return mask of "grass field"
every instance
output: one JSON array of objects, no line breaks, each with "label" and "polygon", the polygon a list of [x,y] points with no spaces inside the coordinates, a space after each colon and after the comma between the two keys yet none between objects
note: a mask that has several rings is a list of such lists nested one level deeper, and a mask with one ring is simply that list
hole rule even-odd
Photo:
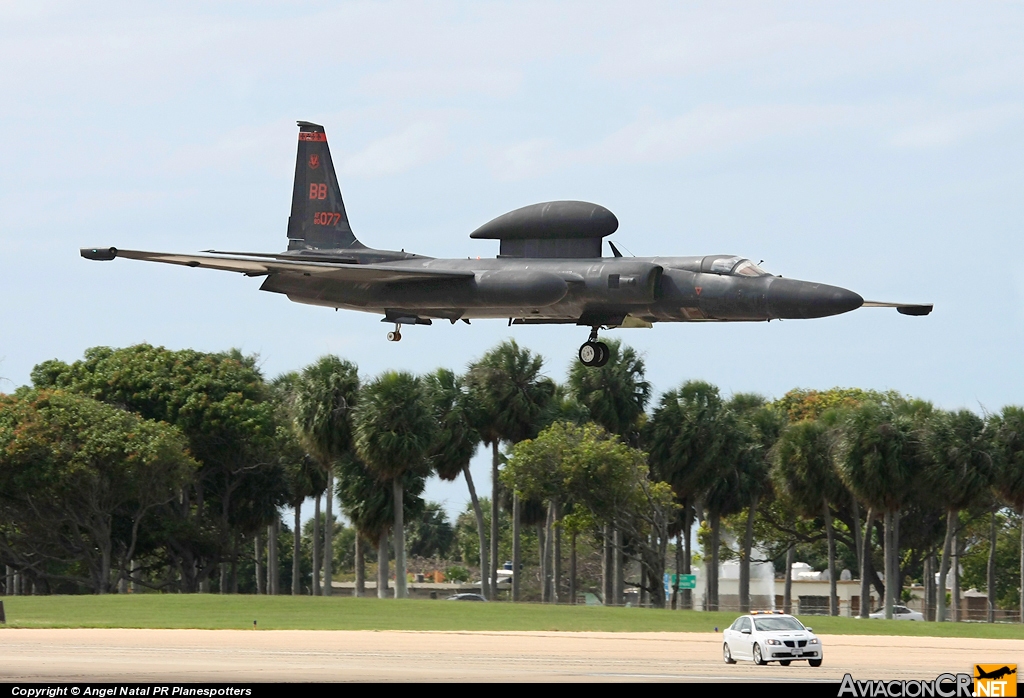
[{"label": "grass field", "polygon": [[[156,628],[251,629],[256,619],[258,629],[369,630],[684,632],[708,632],[728,626],[738,615],[734,612],[707,613],[630,608],[606,608],[598,606],[548,606],[535,604],[481,603],[420,600],[380,600],[373,598],[331,597],[180,595],[142,595],[3,597],[8,628]],[[822,634],[871,634],[1024,639],[1024,629],[1021,625],[968,623],[922,623],[809,616],[801,619]]]}]

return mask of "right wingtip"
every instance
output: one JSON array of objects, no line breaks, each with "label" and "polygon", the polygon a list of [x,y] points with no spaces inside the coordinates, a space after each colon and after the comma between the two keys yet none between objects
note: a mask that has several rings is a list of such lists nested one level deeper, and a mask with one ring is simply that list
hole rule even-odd
[{"label": "right wingtip", "polygon": [[933,309],[933,304],[924,304],[922,305],[907,305],[897,306],[897,311],[901,314],[911,316],[924,316],[929,315]]},{"label": "right wingtip", "polygon": [[115,259],[117,255],[117,249],[114,247],[105,248],[101,247],[95,247],[91,248],[81,248],[80,253],[83,258],[98,261],[109,261]]}]

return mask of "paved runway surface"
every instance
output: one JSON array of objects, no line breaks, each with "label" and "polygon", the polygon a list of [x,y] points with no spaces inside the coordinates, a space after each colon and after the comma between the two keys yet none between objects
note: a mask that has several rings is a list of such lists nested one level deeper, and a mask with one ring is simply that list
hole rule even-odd
[{"label": "paved runway surface", "polygon": [[758,667],[748,662],[725,666],[722,660],[722,634],[690,633],[592,633],[288,631],[67,629],[0,629],[0,680],[8,682],[103,682],[420,681],[781,681],[839,681],[847,671],[859,679],[930,679],[944,672],[970,672],[973,662],[1024,664],[1024,641],[1001,640],[859,636],[823,636],[824,666],[811,669],[806,662]]}]

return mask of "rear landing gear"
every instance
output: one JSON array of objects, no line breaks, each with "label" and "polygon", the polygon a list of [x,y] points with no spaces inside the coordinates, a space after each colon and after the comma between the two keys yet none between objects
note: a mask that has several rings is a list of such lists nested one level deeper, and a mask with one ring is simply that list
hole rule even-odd
[{"label": "rear landing gear", "polygon": [[395,324],[395,330],[387,333],[387,340],[393,342],[397,342],[401,340],[402,336],[400,332],[400,324]]},{"label": "rear landing gear", "polygon": [[601,342],[597,341],[597,332],[598,328],[594,327],[592,330],[589,340],[580,347],[579,352],[579,358],[582,364],[589,367],[600,367],[606,365],[610,356],[610,352],[608,346]]}]

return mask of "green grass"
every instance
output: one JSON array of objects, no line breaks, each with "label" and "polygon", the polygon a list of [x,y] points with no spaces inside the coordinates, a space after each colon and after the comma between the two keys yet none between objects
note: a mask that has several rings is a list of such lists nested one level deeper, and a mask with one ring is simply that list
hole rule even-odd
[{"label": "green grass", "polygon": [[[728,626],[738,614],[734,612],[706,613],[592,606],[546,606],[538,604],[482,603],[421,600],[402,601],[344,597],[293,597],[142,594],[138,595],[3,597],[8,627],[25,628],[158,628],[251,629],[255,619],[259,629],[360,630],[575,631],[640,632],[708,632]],[[869,634],[1024,639],[1024,629],[1021,625],[966,623],[923,623],[820,617],[814,616],[801,619],[821,634]]]}]

